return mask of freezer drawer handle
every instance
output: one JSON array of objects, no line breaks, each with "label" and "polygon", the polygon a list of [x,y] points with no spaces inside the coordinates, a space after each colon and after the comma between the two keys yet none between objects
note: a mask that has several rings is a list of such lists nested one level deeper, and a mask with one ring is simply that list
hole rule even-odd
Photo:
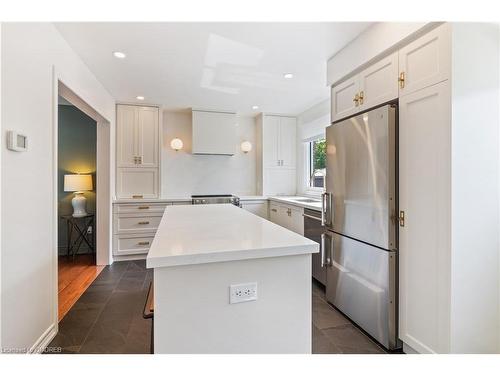
[{"label": "freezer drawer handle", "polygon": [[327,234],[323,233],[321,235],[320,253],[320,263],[322,268],[325,267],[324,256],[324,252],[326,240],[326,235]]},{"label": "freezer drawer handle", "polygon": [[[332,266],[333,250],[333,239],[330,234],[326,233],[322,233],[321,236],[321,246],[320,253],[321,263],[321,267],[327,267]],[[326,245],[328,242],[328,249],[326,249],[327,245]],[[329,238],[327,242],[327,237]]]}]

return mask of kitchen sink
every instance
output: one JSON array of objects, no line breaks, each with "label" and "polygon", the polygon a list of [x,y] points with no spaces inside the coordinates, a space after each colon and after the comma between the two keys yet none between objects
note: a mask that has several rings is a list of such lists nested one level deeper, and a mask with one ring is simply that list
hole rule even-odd
[{"label": "kitchen sink", "polygon": [[298,202],[307,203],[320,203],[320,200],[307,198],[294,198],[293,200]]}]

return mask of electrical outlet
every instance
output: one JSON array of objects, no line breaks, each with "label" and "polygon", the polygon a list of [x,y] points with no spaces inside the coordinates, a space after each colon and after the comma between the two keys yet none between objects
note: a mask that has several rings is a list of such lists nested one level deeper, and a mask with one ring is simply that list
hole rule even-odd
[{"label": "electrical outlet", "polygon": [[250,301],[257,300],[257,283],[255,282],[250,283],[230,285],[230,304],[232,304]]}]

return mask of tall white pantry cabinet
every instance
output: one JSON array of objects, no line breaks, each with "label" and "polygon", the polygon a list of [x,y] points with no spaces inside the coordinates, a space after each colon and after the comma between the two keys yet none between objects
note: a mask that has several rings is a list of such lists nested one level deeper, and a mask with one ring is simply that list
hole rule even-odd
[{"label": "tall white pantry cabinet", "polygon": [[118,104],[117,109],[116,136],[116,163],[117,167],[116,176],[116,199],[124,199],[159,198],[159,136],[160,132],[159,117],[159,108],[151,106],[139,106]]},{"label": "tall white pantry cabinet", "polygon": [[332,87],[332,120],[336,121],[377,105],[397,99],[399,103],[399,264],[399,336],[406,352],[431,353],[500,353],[500,298],[498,218],[499,170],[499,126],[498,111],[499,89],[499,25],[444,23],[407,42],[361,71]]},{"label": "tall white pantry cabinet", "polygon": [[295,117],[281,116],[262,114],[257,117],[256,123],[257,131],[257,147],[256,151],[258,156],[257,177],[258,184],[257,189],[258,194],[267,196],[274,195],[294,195],[296,192],[296,139],[297,123]]}]

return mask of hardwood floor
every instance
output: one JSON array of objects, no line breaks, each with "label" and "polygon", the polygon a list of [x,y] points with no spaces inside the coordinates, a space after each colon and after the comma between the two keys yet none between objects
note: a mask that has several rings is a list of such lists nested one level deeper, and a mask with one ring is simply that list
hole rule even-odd
[{"label": "hardwood floor", "polygon": [[77,255],[74,260],[61,255],[58,260],[58,320],[60,321],[100,273],[105,266],[96,266],[92,255],[85,254],[81,255]]}]

